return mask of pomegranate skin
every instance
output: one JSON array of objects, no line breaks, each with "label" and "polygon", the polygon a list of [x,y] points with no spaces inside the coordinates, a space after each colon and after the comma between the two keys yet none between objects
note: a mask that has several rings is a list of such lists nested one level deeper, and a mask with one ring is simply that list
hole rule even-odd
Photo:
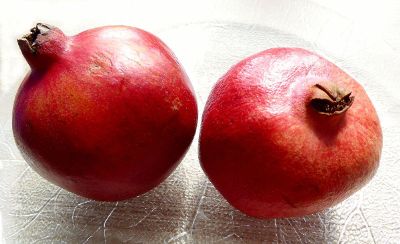
[{"label": "pomegranate skin", "polygon": [[[245,59],[234,66],[219,80],[209,96],[202,118],[199,147],[201,166],[208,177],[215,187],[230,204],[247,215],[259,218],[273,218],[302,216],[314,213],[333,206],[348,197],[367,183],[374,175],[378,167],[382,146],[382,133],[377,113],[363,88],[351,77],[332,63],[320,56],[300,48],[274,48],[259,53]],[[313,101],[321,102],[318,96],[327,94],[317,87],[332,88],[339,93],[345,90],[351,91],[344,99],[346,106],[338,107],[340,111],[325,114],[317,109],[326,109],[330,106],[313,107]]]},{"label": "pomegranate skin", "polygon": [[69,191],[88,198],[105,201],[114,201],[127,199],[149,191],[166,179],[179,163],[186,152],[195,134],[197,119],[197,107],[193,89],[187,76],[169,48],[157,37],[141,29],[124,26],[106,26],[85,31],[75,36],[66,36],[57,28],[42,24],[38,24],[31,33],[18,41],[20,47],[32,70],[23,81],[16,96],[13,113],[13,130],[16,143],[29,165],[42,176],[51,182]]}]

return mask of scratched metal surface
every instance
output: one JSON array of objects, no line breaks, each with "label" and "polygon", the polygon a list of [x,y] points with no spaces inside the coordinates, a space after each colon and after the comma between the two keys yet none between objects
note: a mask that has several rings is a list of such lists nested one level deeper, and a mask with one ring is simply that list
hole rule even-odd
[{"label": "scratched metal surface", "polygon": [[[0,241],[7,243],[114,243],[163,242],[192,243],[197,242],[254,243],[260,242],[271,243],[400,243],[400,151],[400,99],[397,94],[400,90],[400,5],[395,1],[310,1],[304,0],[238,1],[121,1],[103,2],[92,0],[83,1],[20,0],[3,2],[0,14]],[[173,49],[190,76],[198,96],[200,111],[214,82],[232,65],[241,59],[253,53],[276,46],[299,46],[313,50],[332,60],[363,84],[378,110],[384,132],[384,145],[380,168],[374,179],[360,191],[339,205],[324,212],[302,218],[259,220],[247,217],[230,207],[209,182],[199,167],[197,156],[197,136],[184,160],[178,168],[164,183],[154,190],[135,199],[114,203],[106,203],[91,201],[67,192],[43,180],[27,166],[15,146],[11,129],[11,108],[16,89],[28,69],[17,47],[15,39],[25,32],[38,20],[58,26],[70,35],[96,26],[114,24],[123,24],[141,27],[158,35]]]}]

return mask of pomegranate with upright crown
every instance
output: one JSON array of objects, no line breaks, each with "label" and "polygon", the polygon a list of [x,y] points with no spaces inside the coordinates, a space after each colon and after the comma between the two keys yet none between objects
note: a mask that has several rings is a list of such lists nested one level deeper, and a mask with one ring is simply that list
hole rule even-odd
[{"label": "pomegranate with upright crown", "polygon": [[124,26],[106,26],[85,31],[75,36],[66,36],[60,29],[44,24],[37,24],[29,34],[18,40],[21,51],[32,69],[23,81],[16,96],[13,113],[13,130],[16,143],[29,165],[42,176],[53,183],[79,195],[96,200],[112,201],[130,198],[148,191],[164,180],[176,167],[186,152],[194,136],[197,122],[197,107],[193,89],[187,76],[170,49],[157,37],[141,29]]},{"label": "pomegranate with upright crown", "polygon": [[203,114],[199,145],[201,166],[215,187],[232,206],[249,215],[260,218],[302,216],[317,212],[334,205],[348,197],[368,182],[377,170],[382,148],[382,135],[379,120],[373,105],[361,85],[339,68],[321,56],[300,48],[274,48],[259,53],[245,59],[234,66],[221,78],[213,89],[209,97]]}]

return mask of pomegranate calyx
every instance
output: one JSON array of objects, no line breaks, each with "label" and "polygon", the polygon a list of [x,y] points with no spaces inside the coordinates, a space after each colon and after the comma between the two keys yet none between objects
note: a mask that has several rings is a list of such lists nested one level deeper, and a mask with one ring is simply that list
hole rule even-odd
[{"label": "pomegranate calyx", "polygon": [[25,35],[21,38],[17,40],[21,51],[30,66],[34,70],[44,69],[50,65],[56,60],[64,53],[66,44],[68,40],[68,36],[67,38],[62,31],[55,27],[47,24],[38,23],[37,25],[30,30],[30,33]]},{"label": "pomegranate calyx", "polygon": [[20,46],[21,50],[29,50],[34,55],[37,51],[38,44],[37,39],[39,35],[47,35],[47,33],[55,27],[53,27],[49,25],[41,23],[37,23],[36,26],[31,29],[29,34],[24,35],[23,37],[18,39],[18,45]]},{"label": "pomegranate calyx", "polygon": [[317,113],[325,115],[336,115],[341,114],[348,110],[351,106],[353,102],[355,97],[351,95],[351,91],[347,91],[334,85],[329,85],[329,88],[326,87],[320,84],[315,84],[312,88],[314,92],[310,103],[311,106]]}]

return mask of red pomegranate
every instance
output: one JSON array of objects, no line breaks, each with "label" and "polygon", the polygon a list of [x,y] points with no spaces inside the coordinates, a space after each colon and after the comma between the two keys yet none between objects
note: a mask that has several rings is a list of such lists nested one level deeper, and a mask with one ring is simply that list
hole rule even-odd
[{"label": "red pomegranate", "polygon": [[363,88],[351,77],[332,63],[315,54],[300,48],[275,48],[261,52],[243,60],[234,66],[218,81],[209,98],[203,115],[200,139],[200,157],[202,168],[216,188],[234,207],[251,216],[263,218],[301,216],[314,213],[337,204],[365,185],[372,177],[377,169],[382,147],[382,135],[379,120],[372,104]]},{"label": "red pomegranate", "polygon": [[21,85],[15,100],[13,115],[13,129],[16,142],[28,164],[42,176],[57,185],[82,196],[98,200],[110,201],[127,199],[148,191],[158,185],[172,172],[186,152],[194,136],[197,120],[197,107],[193,90],[186,74],[169,48],[157,37],[140,29],[124,26],[107,26],[85,31],[75,36],[67,36],[59,29],[43,24],[37,24],[29,34],[17,40],[22,52],[32,69]]}]

